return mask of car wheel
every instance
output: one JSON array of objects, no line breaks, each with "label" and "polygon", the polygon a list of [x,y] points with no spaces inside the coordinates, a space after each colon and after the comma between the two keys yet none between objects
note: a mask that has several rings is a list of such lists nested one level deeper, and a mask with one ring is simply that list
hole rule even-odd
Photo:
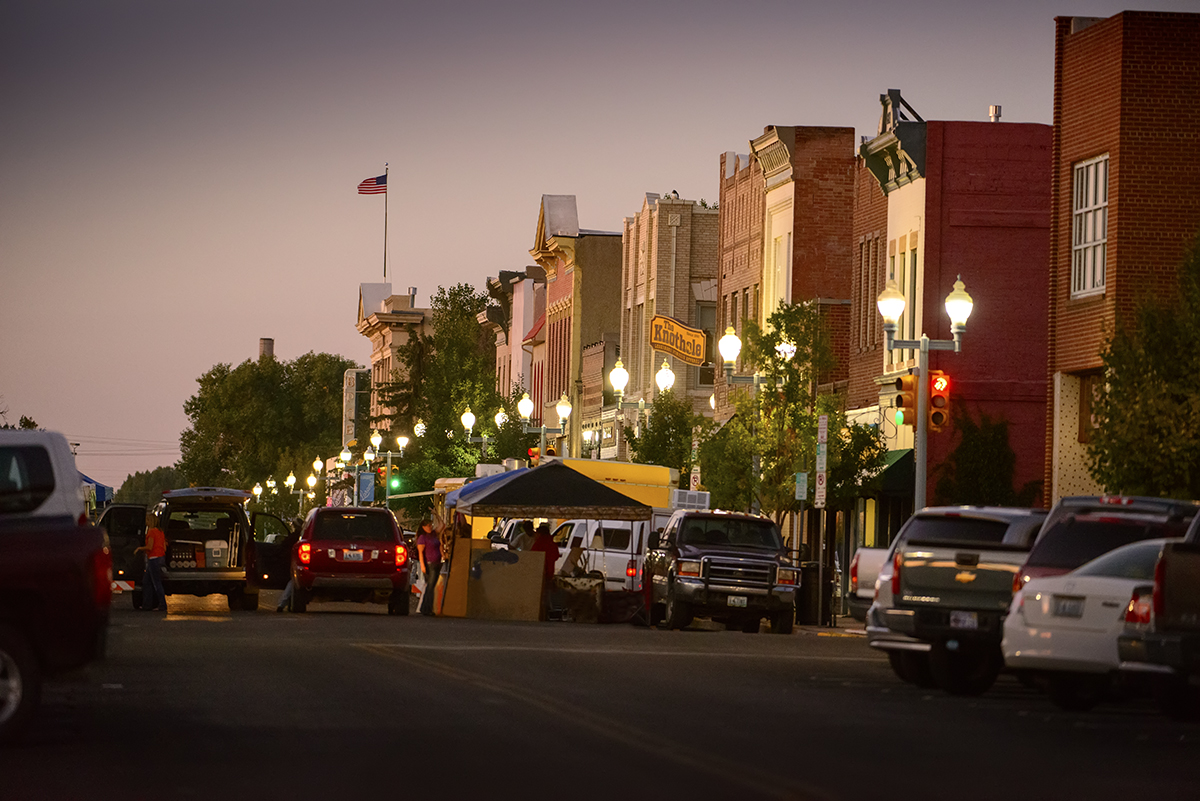
[{"label": "car wheel", "polygon": [[28,724],[40,700],[41,688],[41,677],[39,665],[24,635],[12,627],[0,625],[0,745],[14,742]]},{"label": "car wheel", "polygon": [[771,633],[787,635],[794,632],[795,610],[794,606],[789,606],[784,609],[778,611],[772,614],[771,619]]},{"label": "car wheel", "polygon": [[1156,704],[1161,712],[1172,720],[1184,721],[1200,719],[1200,690],[1189,686],[1186,676],[1154,676],[1151,687]]},{"label": "car wheel", "polygon": [[951,650],[945,642],[934,645],[929,654],[929,663],[932,676],[937,685],[950,694],[964,696],[978,696],[987,691],[995,681],[1003,665],[1002,655],[996,647],[959,645]]},{"label": "car wheel", "polygon": [[927,652],[888,650],[889,664],[898,678],[905,682],[921,688],[931,688],[936,686],[930,667],[929,656]]},{"label": "car wheel", "polygon": [[294,590],[289,602],[289,611],[293,613],[301,613],[305,612],[309,601],[307,593],[297,586]]},{"label": "car wheel", "polygon": [[668,590],[665,603],[664,618],[663,625],[669,630],[686,628],[692,621],[692,615],[690,607],[686,602],[678,601],[675,597],[673,590]]},{"label": "car wheel", "polygon": [[1104,696],[1110,682],[1109,676],[1102,674],[1092,674],[1055,671],[1048,676],[1048,692],[1050,700],[1061,709],[1068,711],[1087,711],[1094,707]]},{"label": "car wheel", "polygon": [[410,608],[409,600],[411,593],[400,590],[394,590],[390,595],[388,599],[388,614],[396,616],[408,616]]},{"label": "car wheel", "polygon": [[758,634],[761,628],[761,618],[751,618],[749,619],[744,619],[741,624],[741,629],[743,633],[752,634]]}]

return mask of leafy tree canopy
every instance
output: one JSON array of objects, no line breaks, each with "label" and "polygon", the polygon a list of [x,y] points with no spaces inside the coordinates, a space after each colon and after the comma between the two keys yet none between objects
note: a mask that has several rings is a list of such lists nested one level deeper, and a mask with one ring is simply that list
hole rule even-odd
[{"label": "leafy tree canopy", "polygon": [[115,494],[114,501],[118,503],[128,503],[151,504],[157,502],[161,497],[163,491],[185,487],[186,483],[182,474],[173,466],[161,466],[149,471],[139,471],[127,476]]},{"label": "leafy tree canopy", "polygon": [[1198,238],[1179,271],[1178,291],[1170,297],[1146,297],[1128,318],[1119,318],[1102,354],[1105,373],[1094,394],[1093,429],[1087,448],[1092,475],[1109,492],[1183,498],[1200,498],[1200,344],[1200,242]]},{"label": "leafy tree canopy", "polygon": [[333,456],[341,449],[342,383],[344,371],[359,366],[340,356],[310,352],[289,363],[266,357],[234,367],[220,363],[198,378],[199,390],[183,404],[191,425],[181,434],[181,458],[176,467],[190,484],[220,486],[247,489],[273,475],[278,483],[292,471],[300,483],[311,471],[312,458]]},{"label": "leafy tree canopy", "polygon": [[685,486],[693,464],[692,444],[694,436],[703,438],[705,429],[712,424],[704,416],[694,414],[691,403],[685,398],[678,397],[670,389],[658,395],[651,406],[649,416],[639,433],[628,433],[627,440],[635,461],[644,464],[653,464],[673,468],[679,471],[681,486]]}]

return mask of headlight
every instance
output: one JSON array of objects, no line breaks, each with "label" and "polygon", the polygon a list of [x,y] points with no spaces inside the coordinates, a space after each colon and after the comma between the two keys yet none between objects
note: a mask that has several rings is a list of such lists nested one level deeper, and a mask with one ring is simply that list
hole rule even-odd
[{"label": "headlight", "polygon": [[777,583],[784,585],[796,585],[798,582],[798,573],[795,569],[787,568],[779,568],[777,574]]},{"label": "headlight", "polygon": [[701,563],[698,561],[681,561],[677,563],[677,575],[682,576],[700,577],[701,573]]}]

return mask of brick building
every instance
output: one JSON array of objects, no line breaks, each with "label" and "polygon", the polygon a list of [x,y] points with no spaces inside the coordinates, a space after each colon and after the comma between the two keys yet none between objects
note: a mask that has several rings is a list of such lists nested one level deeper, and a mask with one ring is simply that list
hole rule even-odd
[{"label": "brick building", "polygon": [[479,324],[494,334],[496,346],[496,392],[506,398],[516,387],[530,393],[536,404],[541,400],[533,395],[534,366],[532,349],[524,346],[535,325],[544,315],[545,275],[539,266],[530,266],[520,271],[501,271],[497,277],[487,279],[486,288],[492,302],[486,310],[478,315]]},{"label": "brick building", "polygon": [[[380,418],[395,411],[380,404],[378,390],[381,385],[396,380],[401,364],[395,352],[415,334],[429,335],[433,333],[431,310],[415,307],[417,288],[409,286],[407,295],[393,295],[391,283],[361,283],[356,324],[357,331],[371,341],[371,391],[370,414],[372,418]],[[379,429],[386,430],[387,423],[382,423]]]},{"label": "brick building", "polygon": [[544,337],[545,349],[544,373],[541,378],[541,404],[535,403],[535,415],[541,415],[548,426],[557,427],[558,422],[554,407],[564,393],[574,408],[559,454],[578,456],[582,453],[583,409],[583,346],[611,335],[615,338],[619,322],[621,251],[621,233],[579,228],[575,195],[543,195],[531,255],[546,277],[545,315],[541,325],[535,320],[533,337]]},{"label": "brick building", "polygon": [[[748,318],[762,324],[779,305],[817,300],[828,319],[839,361],[839,370],[821,381],[841,382],[847,375],[850,276],[852,261],[852,214],[855,192],[854,129],[840,127],[766,126],[763,135],[751,141],[748,157],[729,152],[721,156],[720,225],[719,330],[731,325],[740,336]],[[717,379],[718,418],[730,413],[722,376]]]},{"label": "brick building", "polygon": [[1125,11],[1107,19],[1057,17],[1054,86],[1053,198],[1049,268],[1049,306],[1048,375],[1051,388],[1045,433],[1044,478],[1049,502],[1066,495],[1095,493],[1102,490],[1089,475],[1085,445],[1090,429],[1090,387],[1101,374],[1105,334],[1145,293],[1172,292],[1185,249],[1200,229],[1200,162],[1194,155],[1200,140],[1200,14]]},{"label": "brick building", "polygon": [[[954,406],[978,422],[981,416],[1008,421],[1010,444],[1017,457],[1015,488],[1040,480],[1044,454],[1046,380],[1040,367],[1046,345],[1045,266],[1049,255],[1051,127],[1020,123],[923,121],[894,89],[881,97],[883,109],[878,135],[861,145],[853,223],[856,255],[851,284],[848,414],[853,421],[882,426],[892,452],[892,464],[880,483],[889,491],[861,500],[852,527],[859,545],[885,541],[912,511],[912,427],[896,425],[890,414],[896,378],[916,370],[917,352],[910,350],[887,350],[875,299],[888,280],[894,280],[908,302],[897,333],[899,339],[952,339],[943,301],[960,273],[975,303],[960,353],[931,351],[930,368],[950,375]],[[952,426],[928,436],[928,499],[935,503],[938,472],[959,440]]]}]

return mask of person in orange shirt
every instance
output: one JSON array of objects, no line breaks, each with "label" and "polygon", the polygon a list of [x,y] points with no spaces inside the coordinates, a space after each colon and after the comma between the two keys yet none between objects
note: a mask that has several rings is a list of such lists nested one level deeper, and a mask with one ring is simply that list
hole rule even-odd
[{"label": "person in orange shirt", "polygon": [[162,571],[165,564],[166,548],[166,540],[164,532],[157,526],[157,518],[151,511],[146,514],[146,536],[145,545],[137,547],[134,552],[146,552],[148,558],[146,572],[143,582],[143,596],[142,609],[148,611],[167,611],[166,599],[162,579]]}]

